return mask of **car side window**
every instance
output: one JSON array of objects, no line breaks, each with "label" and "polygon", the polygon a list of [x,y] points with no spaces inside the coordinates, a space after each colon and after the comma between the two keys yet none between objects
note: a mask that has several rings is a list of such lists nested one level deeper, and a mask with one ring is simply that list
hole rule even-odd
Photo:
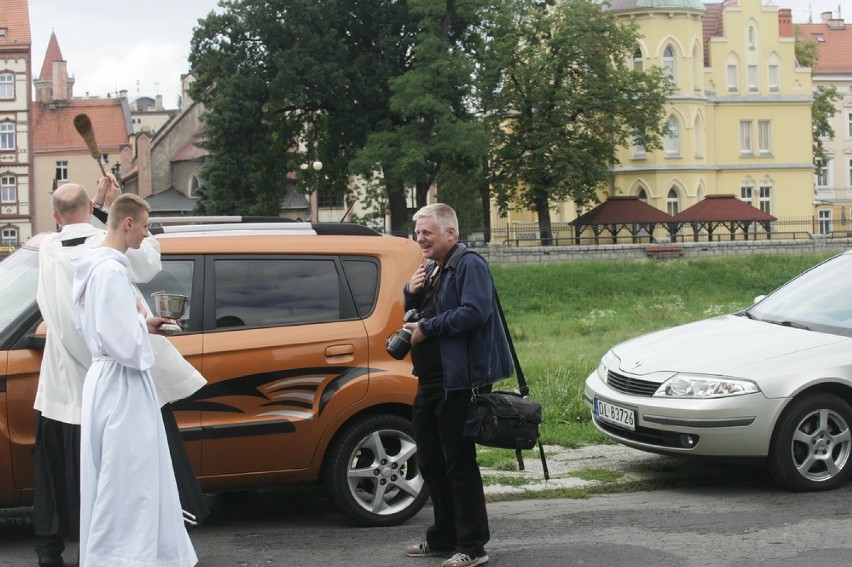
[{"label": "car side window", "polygon": [[340,279],[334,259],[262,258],[246,259],[219,259],[214,262],[215,292],[215,314],[217,327],[262,326],[304,324],[335,321],[341,318]]},{"label": "car side window", "polygon": [[344,259],[343,263],[349,285],[360,317],[367,317],[373,310],[377,299],[379,275],[379,268],[377,262],[372,259],[362,259]]}]

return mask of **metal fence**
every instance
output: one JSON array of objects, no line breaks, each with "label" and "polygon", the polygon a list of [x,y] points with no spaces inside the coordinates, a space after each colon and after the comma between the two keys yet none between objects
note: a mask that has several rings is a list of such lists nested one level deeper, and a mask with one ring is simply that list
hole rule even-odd
[{"label": "metal fence", "polygon": [[[679,223],[675,225],[656,224],[650,232],[646,226],[640,224],[602,225],[578,227],[568,222],[552,223],[550,238],[545,240],[540,233],[538,223],[511,223],[499,224],[488,229],[481,227],[460,227],[460,241],[471,247],[478,247],[494,244],[511,247],[631,244],[673,244],[691,242],[740,241],[796,239],[812,239],[815,235],[826,238],[839,237],[852,237],[852,221],[825,221],[812,216],[803,218],[781,219],[769,223],[749,222],[728,223],[724,222],[698,225]],[[412,232],[395,235],[411,238],[415,238]]]}]

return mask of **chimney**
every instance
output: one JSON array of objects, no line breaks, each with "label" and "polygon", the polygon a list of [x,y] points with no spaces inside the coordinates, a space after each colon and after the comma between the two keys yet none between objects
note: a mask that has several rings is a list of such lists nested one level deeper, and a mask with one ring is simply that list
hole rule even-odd
[{"label": "chimney", "polygon": [[127,97],[128,91],[125,89],[121,89],[119,92],[119,97],[122,99],[127,99]]},{"label": "chimney", "polygon": [[145,198],[152,195],[152,178],[150,148],[150,137],[144,132],[136,137],[136,149],[138,169],[138,193],[140,197]]},{"label": "chimney", "polygon": [[794,29],[792,21],[792,10],[788,8],[781,8],[778,10],[779,28],[779,37],[794,37]]},{"label": "chimney", "polygon": [[162,95],[158,93],[155,97],[155,105],[154,110],[157,111],[162,111],[163,109]]}]

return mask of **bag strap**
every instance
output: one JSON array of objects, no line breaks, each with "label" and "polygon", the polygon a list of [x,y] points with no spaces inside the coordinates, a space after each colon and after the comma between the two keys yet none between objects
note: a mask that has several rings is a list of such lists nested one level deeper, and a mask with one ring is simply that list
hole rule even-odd
[{"label": "bag strap", "polygon": [[[516,376],[519,387],[519,393],[524,397],[529,397],[529,388],[526,382],[508,325],[496,289],[496,285],[492,284],[502,326],[509,346],[516,372]],[[550,477],[545,455],[541,441],[537,441],[544,479],[548,481]],[[454,270],[463,255],[469,253],[475,254],[484,260],[476,251],[465,249],[460,253],[454,254],[450,261]],[[470,340],[468,340],[467,348],[468,352],[469,370],[472,380],[475,378]],[[520,471],[526,470],[521,450],[515,449],[516,457]],[[477,383],[472,383],[471,391],[472,399],[476,398],[478,391]],[[456,278],[456,286],[458,286],[458,279]]]}]

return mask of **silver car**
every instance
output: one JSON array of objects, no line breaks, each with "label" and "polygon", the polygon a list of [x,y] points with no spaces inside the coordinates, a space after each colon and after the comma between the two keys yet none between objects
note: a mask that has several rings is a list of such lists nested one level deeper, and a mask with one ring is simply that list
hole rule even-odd
[{"label": "silver car", "polygon": [[617,345],[605,354],[599,366],[586,380],[584,396],[591,409],[593,421],[601,433],[622,444],[657,453],[713,457],[765,459],[774,478],[792,490],[829,490],[842,484],[852,472],[850,425],[852,421],[852,251],[834,257],[806,271],[744,311],[644,335]]}]

